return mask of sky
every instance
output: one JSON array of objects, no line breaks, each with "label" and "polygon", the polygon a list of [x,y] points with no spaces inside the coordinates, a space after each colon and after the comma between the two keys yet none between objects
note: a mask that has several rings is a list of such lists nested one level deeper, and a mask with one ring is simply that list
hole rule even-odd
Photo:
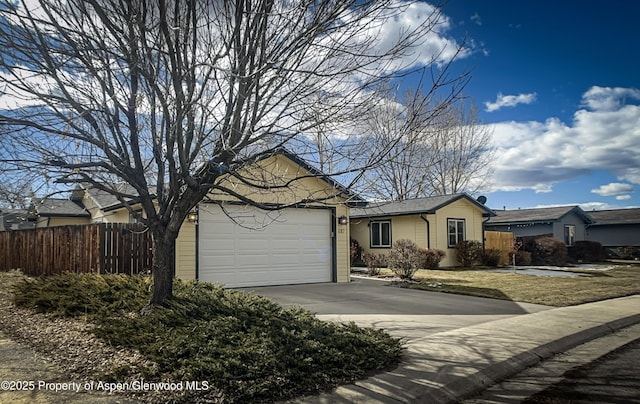
[{"label": "sky", "polygon": [[[457,46],[464,47],[452,66],[454,72],[470,71],[471,77],[464,94],[477,105],[481,122],[490,128],[496,153],[490,187],[480,192],[488,198],[487,205],[495,209],[510,209],[579,204],[584,210],[640,207],[640,22],[640,2],[629,0],[524,0],[520,1],[490,0],[448,0],[442,9],[443,15],[436,30],[414,47],[416,52],[386,66],[391,69],[406,66],[427,65],[435,58],[437,65],[453,55]],[[381,24],[371,24],[371,34],[379,39],[378,50],[384,53],[400,35],[433,16],[433,5],[426,0],[402,7],[402,14]],[[0,98],[0,107],[15,106],[16,99],[6,95]],[[406,0],[394,0],[394,4],[404,5]],[[412,78],[402,76],[410,87]]]},{"label": "sky", "polygon": [[530,0],[522,1],[484,0],[450,0],[442,9],[447,22],[441,34],[467,47],[465,53],[454,63],[457,69],[470,69],[472,77],[464,92],[480,108],[480,122],[491,126],[497,154],[491,188],[482,193],[488,198],[487,205],[495,209],[512,209],[576,204],[586,210],[640,207],[640,2],[619,0],[602,1],[588,0]]}]

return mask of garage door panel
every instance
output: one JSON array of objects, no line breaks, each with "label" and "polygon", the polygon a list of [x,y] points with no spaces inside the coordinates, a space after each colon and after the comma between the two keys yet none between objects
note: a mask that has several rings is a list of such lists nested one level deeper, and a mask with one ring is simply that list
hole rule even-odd
[{"label": "garage door panel", "polygon": [[[205,281],[218,282],[230,287],[236,287],[321,282],[330,282],[332,278],[331,215],[329,210],[309,209],[288,209],[277,212],[264,212],[254,208],[241,206],[225,207],[226,212],[245,227],[238,225],[225,214],[220,207],[208,205],[200,209],[199,228],[199,279]],[[257,229],[245,228],[263,226],[266,222],[268,226]]]},{"label": "garage door panel", "polygon": [[268,240],[260,239],[246,239],[237,245],[237,250],[245,252],[249,252],[257,250],[264,250],[269,248]]}]

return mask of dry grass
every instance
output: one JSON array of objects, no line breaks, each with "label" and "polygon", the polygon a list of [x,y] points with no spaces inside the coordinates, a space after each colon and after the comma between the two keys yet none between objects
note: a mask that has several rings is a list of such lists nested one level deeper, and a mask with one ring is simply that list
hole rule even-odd
[{"label": "dry grass", "polygon": [[533,303],[554,306],[568,306],[636,294],[640,294],[640,266],[631,266],[625,265],[606,271],[579,271],[592,275],[577,277],[546,277],[506,273],[486,272],[466,270],[419,270],[414,278],[421,283],[407,285],[411,288],[505,299],[521,302]]}]

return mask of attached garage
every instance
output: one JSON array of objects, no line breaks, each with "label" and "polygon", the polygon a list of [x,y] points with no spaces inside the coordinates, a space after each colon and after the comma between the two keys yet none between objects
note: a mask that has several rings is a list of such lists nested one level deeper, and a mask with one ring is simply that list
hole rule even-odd
[{"label": "attached garage", "polygon": [[334,209],[320,208],[289,208],[277,211],[264,211],[251,206],[227,204],[222,207],[216,204],[202,203],[199,208],[199,215],[197,235],[198,251],[198,271],[197,278],[202,281],[217,282],[229,287],[243,287],[328,282],[336,281],[336,260],[334,240],[331,235],[335,233]]}]

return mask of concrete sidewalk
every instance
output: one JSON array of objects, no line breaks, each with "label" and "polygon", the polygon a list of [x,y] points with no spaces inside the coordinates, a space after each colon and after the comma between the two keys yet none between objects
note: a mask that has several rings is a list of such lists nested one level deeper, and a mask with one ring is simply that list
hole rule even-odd
[{"label": "concrete sidewalk", "polygon": [[640,295],[626,297],[569,307],[559,308],[507,318],[431,335],[420,339],[413,339],[408,343],[405,359],[396,369],[349,385],[339,387],[332,392],[291,401],[299,403],[384,403],[403,402],[452,403],[477,394],[493,384],[509,377],[551,356],[633,324],[640,323]]}]

